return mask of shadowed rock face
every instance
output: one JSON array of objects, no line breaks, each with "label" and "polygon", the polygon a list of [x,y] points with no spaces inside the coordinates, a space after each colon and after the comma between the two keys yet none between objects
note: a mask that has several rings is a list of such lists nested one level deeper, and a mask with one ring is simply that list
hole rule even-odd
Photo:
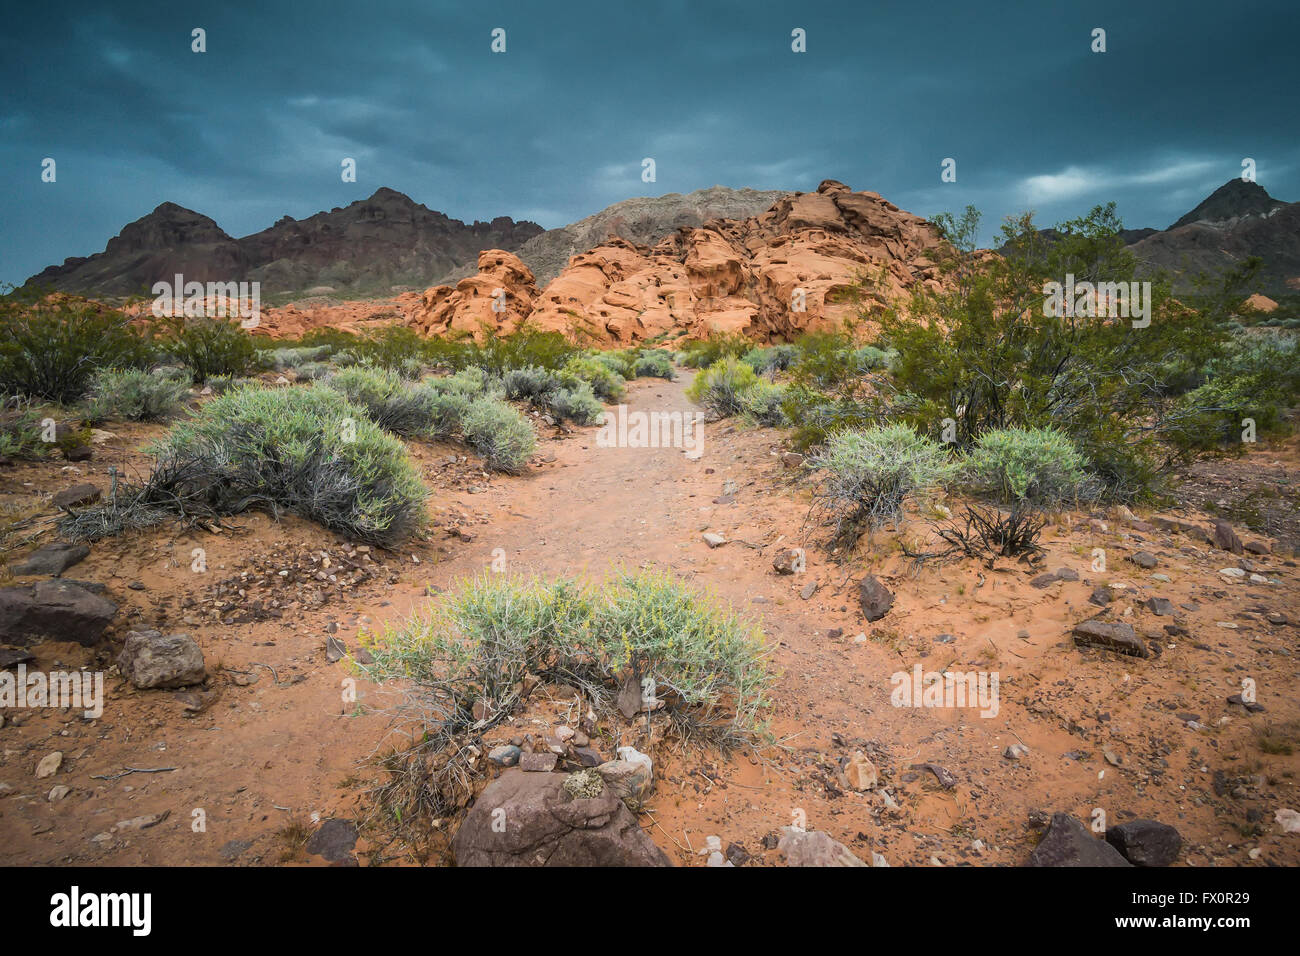
[{"label": "shadowed rock face", "polygon": [[452,268],[473,261],[482,249],[496,247],[512,249],[542,232],[540,226],[503,217],[467,225],[430,209],[391,189],[381,188],[367,199],[298,221],[286,216],[267,229],[241,239],[231,238],[211,219],[172,203],[163,203],[150,214],[126,226],[99,254],[86,258],[71,258],[34,276],[28,282],[62,291],[118,296],[147,293],[152,283],[183,274],[187,281],[260,281],[263,296],[313,291],[353,294],[384,294],[425,287]]},{"label": "shadowed rock face", "polygon": [[[518,258],[506,263],[494,252],[483,271],[456,284],[429,289],[411,323],[424,331],[475,328],[484,317],[497,327],[511,328],[524,319],[535,328],[577,333],[601,343],[628,343],[649,339],[678,328],[698,337],[714,332],[740,332],[759,337],[791,337],[807,330],[836,328],[860,306],[847,298],[859,277],[880,275],[884,291],[896,295],[919,282],[938,283],[935,259],[941,244],[936,230],[922,219],[905,212],[872,192],[854,192],[842,183],[827,180],[814,193],[783,194],[765,212],[742,219],[713,219],[697,227],[681,228],[650,246],[615,237],[571,258],[566,268],[542,290],[525,282],[526,267]],[[484,293],[499,288],[507,292],[507,307],[500,311],[484,310]]]}]

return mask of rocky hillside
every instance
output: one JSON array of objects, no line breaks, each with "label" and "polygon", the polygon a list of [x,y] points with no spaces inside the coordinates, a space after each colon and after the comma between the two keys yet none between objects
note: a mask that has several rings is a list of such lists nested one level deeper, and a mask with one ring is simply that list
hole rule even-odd
[{"label": "rocky hillside", "polygon": [[181,273],[190,281],[261,281],[263,298],[296,294],[384,295],[425,287],[457,266],[473,262],[483,248],[515,249],[542,231],[540,226],[503,217],[487,222],[464,223],[432,210],[393,189],[381,188],[369,198],[298,221],[286,216],[267,229],[241,239],[230,238],[212,219],[169,202],[129,225],[101,253],[51,266],[27,281],[53,289],[109,297],[146,293],[153,283]]},{"label": "rocky hillside", "polygon": [[1261,256],[1264,264],[1253,291],[1271,294],[1300,291],[1300,203],[1288,203],[1273,198],[1260,185],[1235,179],[1224,185],[1166,230],[1150,234],[1129,246],[1146,271],[1164,270],[1176,275],[1175,289],[1190,289],[1195,276],[1202,273],[1218,274],[1248,256]]},{"label": "rocky hillside", "polygon": [[571,257],[591,249],[613,238],[620,238],[634,244],[652,245],[679,229],[700,226],[713,219],[742,219],[762,213],[786,193],[714,186],[685,194],[672,193],[659,197],[637,197],[614,204],[596,214],[564,227],[547,231],[528,240],[517,251],[519,258],[532,270],[538,283],[544,285],[559,275]]},{"label": "rocky hillside", "polygon": [[[409,321],[425,334],[478,330],[483,322],[509,328],[526,319],[537,328],[581,333],[598,342],[635,342],[680,330],[696,336],[718,331],[782,337],[837,324],[857,308],[846,299],[858,277],[883,271],[891,292],[939,279],[931,254],[941,241],[933,227],[871,192],[854,192],[842,183],[827,179],[812,193],[783,194],[765,212],[739,219],[715,219],[696,227],[683,227],[650,246],[615,237],[571,258],[566,268],[542,290],[522,258],[497,249],[481,255],[478,275],[428,290]],[[504,312],[493,308],[497,288],[505,291]]]}]

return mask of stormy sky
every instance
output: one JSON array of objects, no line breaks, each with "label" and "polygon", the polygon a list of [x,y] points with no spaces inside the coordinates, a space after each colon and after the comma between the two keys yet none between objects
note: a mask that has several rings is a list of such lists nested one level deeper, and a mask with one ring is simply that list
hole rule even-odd
[{"label": "stormy sky", "polygon": [[[1254,158],[1259,182],[1279,199],[1300,200],[1300,68],[1295,51],[1300,15],[1296,2],[968,2],[656,0],[640,3],[581,0],[368,2],[119,3],[9,3],[0,22],[0,282],[19,283],[48,264],[99,251],[123,225],[168,200],[209,215],[235,237],[362,198],[385,185],[466,222],[506,215],[555,228],[630,196],[685,192],[711,185],[810,190],[827,177],[878,193],[924,217],[974,204],[985,213],[985,241],[1005,215],[1033,208],[1044,226],[1114,199],[1127,227],[1165,227]],[[356,158],[357,182],[341,182],[342,158]],[[943,159],[956,159],[956,183],[940,182]],[[192,29],[206,30],[206,53],[192,53]],[[42,160],[56,160],[56,182],[41,182]],[[1106,30],[1106,53],[1090,51],[1097,27]],[[795,28],[805,30],[807,53],[790,49]],[[641,181],[645,157],[655,159],[656,182]],[[495,28],[505,29],[505,53],[491,52]]]}]

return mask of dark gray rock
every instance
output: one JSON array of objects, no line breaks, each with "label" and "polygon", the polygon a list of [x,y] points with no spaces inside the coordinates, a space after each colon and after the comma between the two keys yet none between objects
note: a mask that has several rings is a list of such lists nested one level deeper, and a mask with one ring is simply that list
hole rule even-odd
[{"label": "dark gray rock", "polygon": [[89,483],[82,483],[70,487],[53,495],[53,505],[65,510],[94,503],[99,500],[102,491],[96,486]]},{"label": "dark gray rock", "polygon": [[308,840],[306,847],[308,853],[321,856],[331,863],[345,863],[353,860],[352,853],[359,835],[356,826],[352,820],[332,818],[323,822],[319,829]]},{"label": "dark gray rock", "polygon": [[1214,519],[1210,537],[1213,544],[1218,548],[1240,555],[1244,550],[1241,540],[1229,523],[1221,519]]},{"label": "dark gray rock", "polygon": [[1133,865],[1145,867],[1166,866],[1176,861],[1181,845],[1181,836],[1174,826],[1147,819],[1139,819],[1106,829],[1106,841]]},{"label": "dark gray rock", "polygon": [[68,581],[51,580],[24,587],[0,588],[0,640],[26,646],[45,640],[70,641],[89,646],[99,640],[117,612],[117,605]]},{"label": "dark gray rock", "polygon": [[1027,865],[1031,867],[1126,867],[1131,865],[1121,854],[1106,842],[1094,836],[1083,824],[1069,814],[1057,812],[1053,815],[1047,831],[1031,853]]},{"label": "dark gray rock", "polygon": [[12,570],[15,575],[42,575],[57,576],[67,569],[75,565],[89,555],[90,549],[85,545],[56,542],[44,546],[32,552],[23,560],[12,566]]},{"label": "dark gray rock", "polygon": [[873,575],[868,575],[858,583],[860,606],[868,622],[873,622],[885,616],[894,604],[894,594],[887,588]]},{"label": "dark gray rock", "polygon": [[1120,621],[1104,621],[1096,619],[1090,619],[1076,625],[1072,631],[1075,645],[1096,647],[1120,654],[1142,658],[1149,658],[1150,653],[1145,643],[1136,634],[1131,625]]}]

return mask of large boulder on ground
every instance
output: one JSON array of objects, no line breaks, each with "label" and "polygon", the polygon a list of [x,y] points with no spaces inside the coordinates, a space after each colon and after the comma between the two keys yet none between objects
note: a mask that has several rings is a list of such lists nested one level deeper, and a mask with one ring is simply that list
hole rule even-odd
[{"label": "large boulder on ground", "polygon": [[44,546],[28,554],[25,559],[12,566],[13,573],[20,576],[33,575],[57,576],[67,569],[75,565],[89,555],[90,549],[87,545],[62,542],[55,542]]},{"label": "large boulder on ground", "polygon": [[650,840],[614,790],[608,787],[594,797],[576,796],[564,789],[565,774],[527,773],[512,769],[506,771],[481,793],[453,839],[452,847],[459,866],[557,867],[562,866],[672,866],[666,855]]},{"label": "large boulder on ground", "polygon": [[116,604],[70,581],[50,580],[23,587],[0,588],[0,640],[26,646],[43,640],[70,641],[89,646],[98,641],[117,612]]},{"label": "large boulder on ground", "polygon": [[1131,863],[1137,866],[1167,866],[1175,861],[1181,848],[1181,836],[1175,827],[1154,820],[1139,819],[1106,829],[1106,841],[1116,849]]},{"label": "large boulder on ground", "polygon": [[123,675],[138,689],[173,688],[188,686],[202,682],[206,676],[205,660],[196,642],[188,634],[163,635],[157,630],[130,631],[117,663]]},{"label": "large boulder on ground", "polygon": [[1058,812],[1053,814],[1048,830],[1030,855],[1027,865],[1031,867],[1124,867],[1132,865],[1106,841],[1097,838],[1078,820],[1066,813]]}]

